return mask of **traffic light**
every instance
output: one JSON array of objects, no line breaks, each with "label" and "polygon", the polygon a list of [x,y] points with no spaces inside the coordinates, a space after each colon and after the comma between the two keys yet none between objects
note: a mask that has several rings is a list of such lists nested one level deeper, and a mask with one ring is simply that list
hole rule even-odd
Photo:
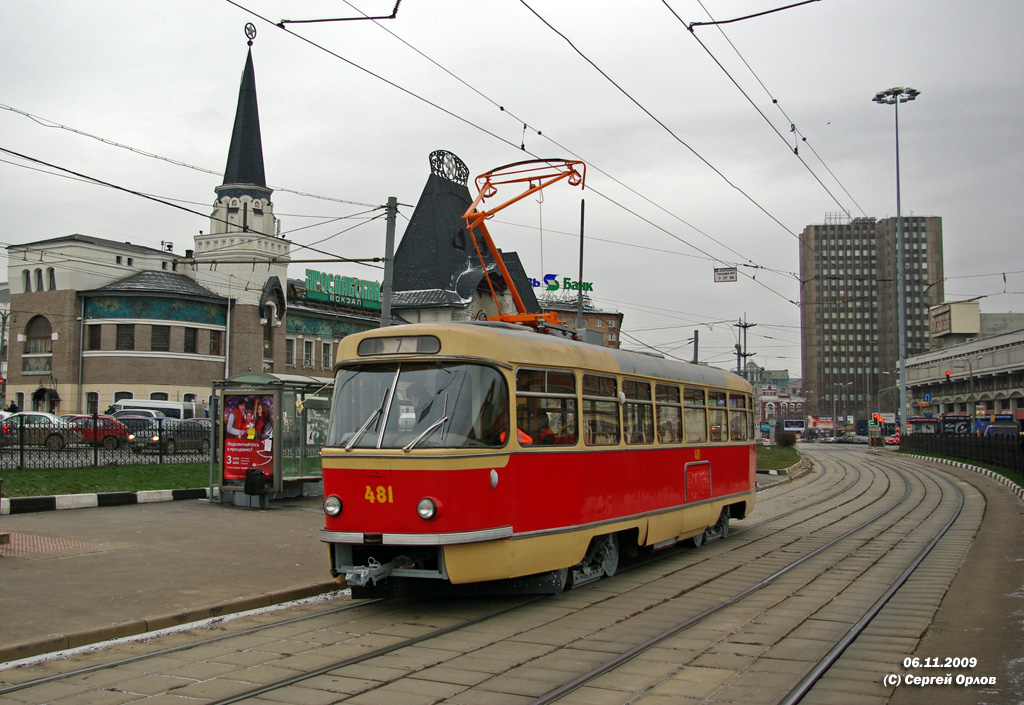
[{"label": "traffic light", "polygon": [[947,370],[945,373],[945,380],[947,383],[951,382],[951,371]]},{"label": "traffic light", "polygon": [[880,421],[881,418],[879,413],[874,413],[871,422],[870,420],[870,425],[877,425],[881,422]]}]

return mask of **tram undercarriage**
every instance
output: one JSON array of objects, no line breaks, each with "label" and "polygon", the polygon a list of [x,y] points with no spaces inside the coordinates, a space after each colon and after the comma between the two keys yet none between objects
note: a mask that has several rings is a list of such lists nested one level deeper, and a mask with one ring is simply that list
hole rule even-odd
[{"label": "tram undercarriage", "polygon": [[[517,593],[556,593],[575,587],[579,587],[616,573],[623,555],[634,557],[642,550],[656,550],[677,544],[677,540],[662,542],[653,546],[638,546],[636,528],[591,537],[583,559],[572,567],[545,571],[523,576],[453,584],[446,566],[444,547],[428,546],[330,544],[331,574],[336,578],[343,577],[346,585],[352,589],[354,597],[417,594],[457,588],[459,592],[471,592],[475,594]],[[686,539],[687,546],[696,547],[727,537],[729,530],[730,506],[723,506],[715,524]],[[742,515],[742,509],[738,506],[734,511]]]}]

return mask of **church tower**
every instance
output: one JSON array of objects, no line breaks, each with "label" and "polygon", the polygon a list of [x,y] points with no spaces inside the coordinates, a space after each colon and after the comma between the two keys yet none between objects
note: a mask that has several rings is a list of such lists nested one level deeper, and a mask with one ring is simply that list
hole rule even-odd
[{"label": "church tower", "polygon": [[230,373],[261,370],[272,371],[276,348],[283,344],[274,333],[285,319],[285,289],[291,242],[279,235],[279,222],[274,215],[271,189],[266,185],[252,48],[255,28],[249,23],[246,27],[249,48],[242,76],[223,183],[215,189],[216,196],[209,232],[196,236],[194,256],[196,282],[232,301],[231,328],[235,330],[263,330],[263,341],[258,341],[255,336],[233,336],[229,330],[230,352]]}]

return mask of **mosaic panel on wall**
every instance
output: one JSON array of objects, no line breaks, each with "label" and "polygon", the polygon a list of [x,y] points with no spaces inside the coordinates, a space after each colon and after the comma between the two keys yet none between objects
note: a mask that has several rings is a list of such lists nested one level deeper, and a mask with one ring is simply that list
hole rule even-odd
[{"label": "mosaic panel on wall", "polygon": [[148,319],[220,326],[226,325],[225,307],[214,303],[183,299],[156,297],[91,297],[85,300],[85,319]]},{"label": "mosaic panel on wall", "polygon": [[344,321],[335,321],[319,318],[301,316],[294,314],[289,314],[286,321],[286,334],[293,335],[312,336],[327,339],[339,339],[352,334],[375,328],[373,324],[361,324]]}]

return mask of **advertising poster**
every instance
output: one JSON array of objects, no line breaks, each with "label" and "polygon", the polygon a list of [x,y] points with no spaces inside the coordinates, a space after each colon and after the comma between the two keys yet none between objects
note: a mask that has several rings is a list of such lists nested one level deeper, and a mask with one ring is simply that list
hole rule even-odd
[{"label": "advertising poster", "polygon": [[250,394],[225,394],[223,398],[223,424],[224,452],[223,481],[225,485],[235,485],[244,483],[246,472],[249,468],[256,468],[262,471],[269,482],[274,480],[274,430],[275,394]]}]

